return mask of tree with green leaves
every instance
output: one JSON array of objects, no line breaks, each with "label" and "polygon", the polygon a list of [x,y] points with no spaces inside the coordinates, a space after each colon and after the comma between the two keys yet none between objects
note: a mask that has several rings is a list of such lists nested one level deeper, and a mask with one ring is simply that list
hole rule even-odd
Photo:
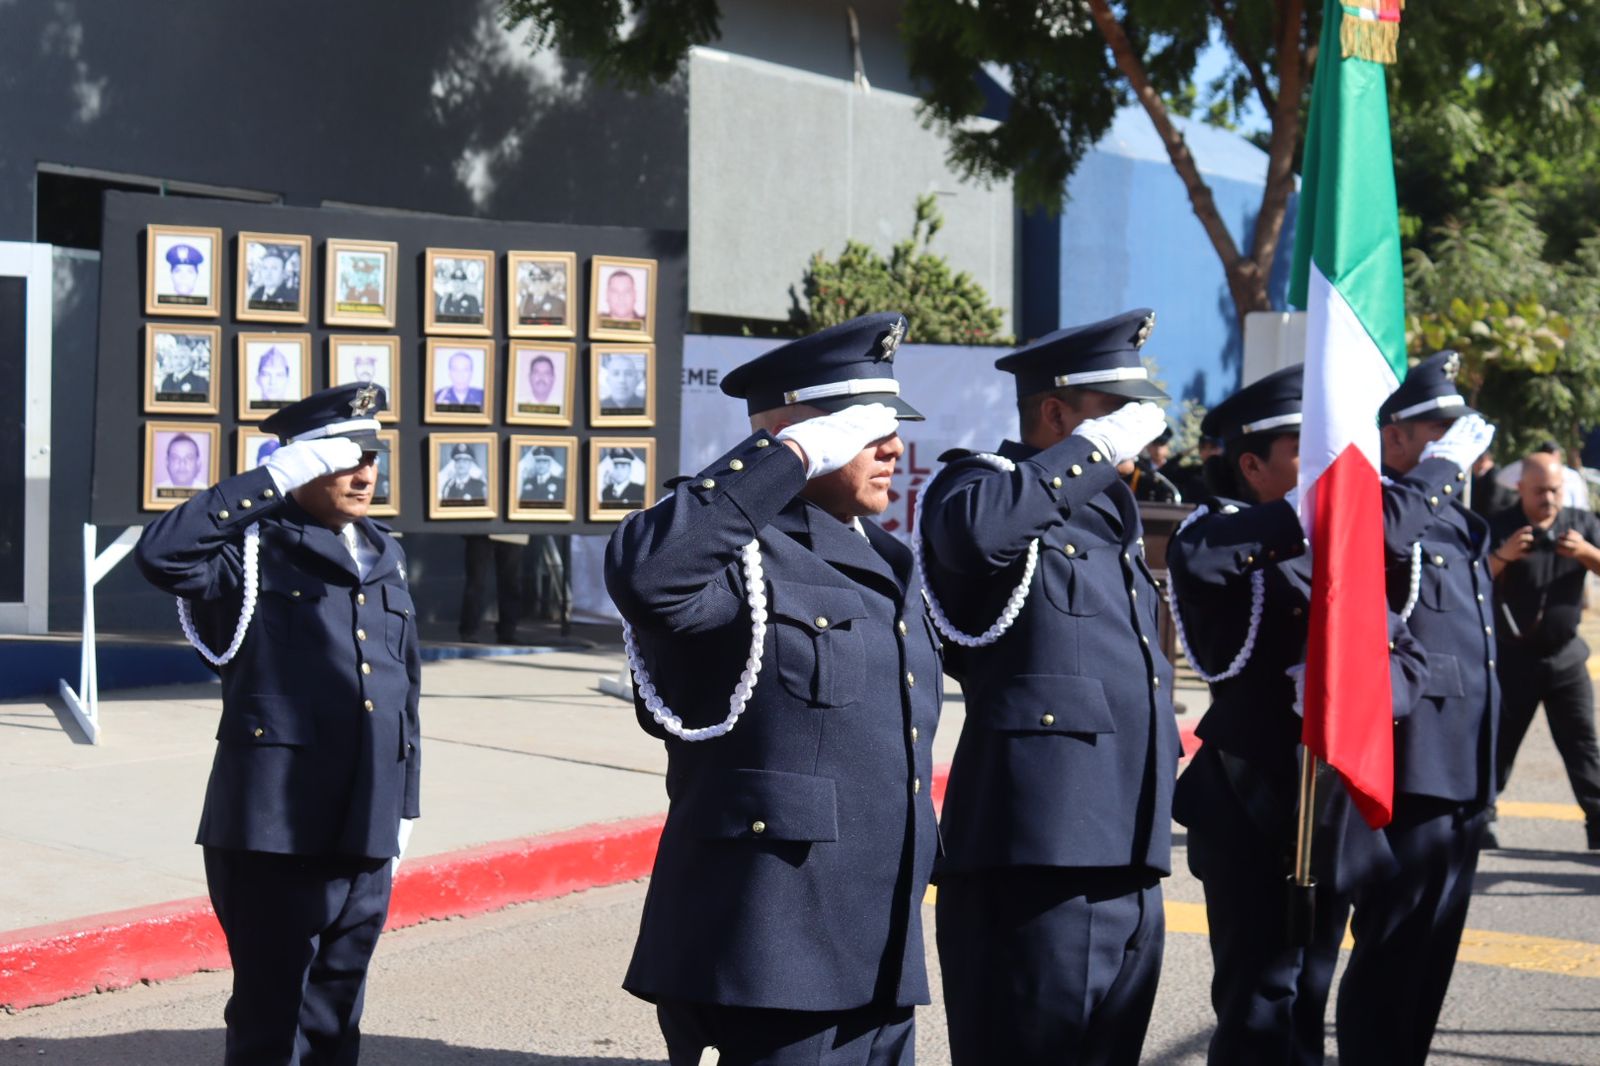
[{"label": "tree with green leaves", "polygon": [[912,234],[896,244],[886,258],[864,243],[850,239],[838,259],[830,260],[820,251],[812,256],[803,280],[804,307],[792,289],[791,322],[805,334],[889,307],[906,314],[908,340],[918,343],[982,345],[1011,343],[1011,338],[1001,333],[1004,312],[992,306],[984,289],[967,272],[953,273],[945,259],[930,252],[930,244],[944,222],[934,194],[918,197]]}]

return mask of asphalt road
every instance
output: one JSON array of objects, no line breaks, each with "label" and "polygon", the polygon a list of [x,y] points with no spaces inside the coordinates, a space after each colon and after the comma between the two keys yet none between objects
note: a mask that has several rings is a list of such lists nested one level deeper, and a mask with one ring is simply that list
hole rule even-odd
[{"label": "asphalt road", "polygon": [[[403,1066],[617,1066],[665,1061],[650,1008],[619,990],[645,887],[636,882],[515,908],[486,917],[425,925],[385,936],[369,985],[363,1063]],[[1575,1066],[1600,1063],[1600,855],[1583,851],[1582,823],[1571,820],[1570,795],[1542,725],[1525,751],[1500,830],[1504,850],[1486,854],[1476,886],[1467,939],[1435,1044],[1434,1063]],[[0,1064],[68,1064],[76,1066],[181,1066],[221,1061],[220,1021],[230,975],[212,973],[70,1001],[0,1018]],[[1164,973],[1144,1060],[1153,1064],[1202,1064],[1211,1020],[1206,991],[1211,972],[1198,884],[1187,875],[1180,852],[1177,873],[1167,884],[1169,926]],[[929,1066],[946,1063],[941,1006],[936,1002],[919,1014],[919,1062]],[[931,943],[932,907],[924,908]],[[1329,1030],[1329,1062],[1337,1062]]]}]

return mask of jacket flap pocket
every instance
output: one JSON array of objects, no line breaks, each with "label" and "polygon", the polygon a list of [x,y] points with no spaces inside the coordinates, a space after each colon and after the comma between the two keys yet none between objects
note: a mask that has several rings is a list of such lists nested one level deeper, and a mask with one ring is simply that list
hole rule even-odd
[{"label": "jacket flap pocket", "polygon": [[1094,678],[1067,675],[1024,674],[1014,677],[999,697],[970,717],[993,730],[1008,732],[1098,734],[1115,733],[1116,727],[1102,683]]},{"label": "jacket flap pocket", "polygon": [[864,618],[868,615],[859,592],[847,588],[789,583],[773,583],[770,608],[775,615],[796,623],[815,633],[821,633],[848,620]]},{"label": "jacket flap pocket", "polygon": [[397,585],[383,585],[384,604],[387,610],[395,613],[409,616],[414,610],[414,605],[411,595],[404,587]]},{"label": "jacket flap pocket", "polygon": [[315,740],[315,724],[307,715],[300,712],[287,696],[251,696],[223,714],[216,739],[226,743],[261,746],[309,746]]},{"label": "jacket flap pocket", "polygon": [[261,592],[275,594],[300,602],[319,599],[326,594],[325,582],[294,569],[286,567],[281,568],[264,565],[260,569],[259,579]]},{"label": "jacket flap pocket", "polygon": [[702,789],[697,821],[700,835],[715,838],[817,842],[838,840],[838,829],[835,784],[831,778],[810,775],[737,768],[720,774],[716,786]]},{"label": "jacket flap pocket", "polygon": [[1454,656],[1429,651],[1426,656],[1427,678],[1423,691],[1424,696],[1438,698],[1460,697],[1464,695],[1458,659]]}]

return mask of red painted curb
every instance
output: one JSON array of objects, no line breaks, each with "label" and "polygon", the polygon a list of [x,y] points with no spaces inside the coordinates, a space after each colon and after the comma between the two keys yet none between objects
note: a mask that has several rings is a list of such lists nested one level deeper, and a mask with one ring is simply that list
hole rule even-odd
[{"label": "red painted curb", "polygon": [[[19,1010],[82,995],[229,966],[226,943],[207,898],[199,897],[0,933],[0,1008]],[[637,879],[649,875],[664,818],[663,814],[454,851],[403,863],[395,884],[386,928],[399,928],[427,921],[481,914],[513,905]],[[935,807],[942,806],[949,767],[935,769],[931,792]],[[1198,747],[1192,723],[1182,723],[1180,732],[1186,757]]]}]

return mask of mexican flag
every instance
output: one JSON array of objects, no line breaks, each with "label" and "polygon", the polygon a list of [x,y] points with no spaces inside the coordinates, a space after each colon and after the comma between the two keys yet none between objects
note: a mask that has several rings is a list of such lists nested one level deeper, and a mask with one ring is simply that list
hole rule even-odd
[{"label": "mexican flag", "polygon": [[1400,0],[1328,0],[1310,109],[1289,301],[1308,315],[1300,462],[1301,516],[1313,554],[1313,583],[1305,679],[1303,742],[1310,751],[1340,772],[1366,822],[1379,828],[1392,817],[1394,768],[1377,409],[1405,373],[1404,294],[1384,62],[1393,62]]}]

